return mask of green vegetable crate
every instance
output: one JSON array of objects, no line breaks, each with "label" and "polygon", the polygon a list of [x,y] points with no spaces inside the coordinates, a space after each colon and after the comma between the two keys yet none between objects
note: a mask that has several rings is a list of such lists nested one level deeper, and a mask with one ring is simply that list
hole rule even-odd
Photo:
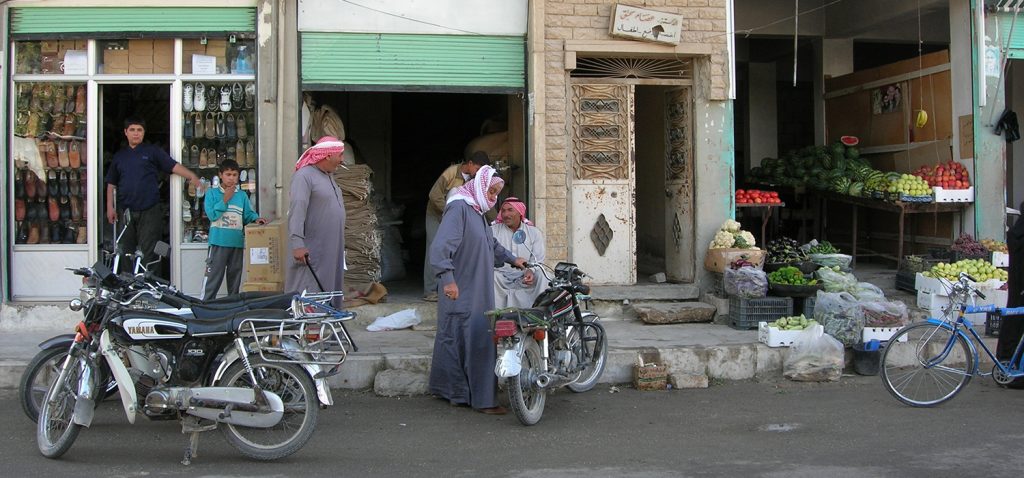
[{"label": "green vegetable crate", "polygon": [[730,325],[737,329],[758,329],[758,322],[770,322],[780,318],[793,315],[793,299],[789,297],[770,297],[751,299],[735,297],[729,298],[729,311]]}]

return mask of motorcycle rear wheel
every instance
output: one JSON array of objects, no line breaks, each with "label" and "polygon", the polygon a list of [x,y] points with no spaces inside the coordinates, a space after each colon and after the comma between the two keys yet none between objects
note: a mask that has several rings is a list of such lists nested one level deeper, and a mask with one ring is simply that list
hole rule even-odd
[{"label": "motorcycle rear wheel", "polygon": [[542,416],[546,400],[547,390],[537,387],[534,381],[541,374],[545,372],[541,358],[540,348],[537,342],[532,338],[525,338],[521,372],[516,376],[506,378],[506,387],[511,408],[521,423],[528,426],[538,423]]},{"label": "motorcycle rear wheel", "polygon": [[57,377],[49,387],[46,397],[54,394],[54,400],[48,402],[44,396],[39,411],[36,436],[38,447],[42,455],[48,458],[57,458],[63,455],[72,446],[80,431],[80,425],[75,424],[72,420],[77,399],[75,387],[78,384],[82,369],[83,356],[71,360],[66,374]]},{"label": "motorcycle rear wheel", "polygon": [[582,371],[577,380],[567,386],[572,392],[581,393],[591,390],[597,383],[606,365],[608,349],[607,339],[603,328],[595,316],[583,318],[591,325],[584,327],[582,331],[573,331],[574,339],[579,341],[582,336],[582,345],[592,358],[593,363]]},{"label": "motorcycle rear wheel", "polygon": [[[318,417],[319,403],[314,383],[304,369],[294,364],[268,362],[257,356],[249,356],[250,365],[263,390],[275,393],[282,399],[285,409],[281,421],[272,428],[255,428],[229,424],[223,424],[219,427],[226,440],[245,456],[260,460],[274,460],[296,453],[310,439],[316,427]],[[243,364],[239,359],[227,369],[219,386],[252,387],[252,382]],[[274,359],[286,360],[283,356]]]}]

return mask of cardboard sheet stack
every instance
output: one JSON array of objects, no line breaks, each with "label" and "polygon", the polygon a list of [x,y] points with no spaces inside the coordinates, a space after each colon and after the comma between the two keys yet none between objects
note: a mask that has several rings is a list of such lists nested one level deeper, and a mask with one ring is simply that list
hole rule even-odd
[{"label": "cardboard sheet stack", "polygon": [[363,163],[338,169],[334,178],[343,192],[346,214],[345,241],[347,269],[345,279],[347,288],[367,286],[371,283],[379,281],[381,272],[380,259],[382,239],[378,227],[377,215],[370,199],[372,188],[370,180],[372,169]]}]

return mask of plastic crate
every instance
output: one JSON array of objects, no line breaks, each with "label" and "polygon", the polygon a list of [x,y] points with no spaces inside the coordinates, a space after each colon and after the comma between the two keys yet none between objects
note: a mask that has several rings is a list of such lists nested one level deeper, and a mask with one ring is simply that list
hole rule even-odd
[{"label": "plastic crate", "polygon": [[789,297],[770,297],[750,299],[731,297],[729,307],[730,326],[737,329],[757,329],[760,322],[770,322],[782,317],[791,316],[793,309],[793,299]]},{"label": "plastic crate", "polygon": [[901,270],[895,274],[895,287],[897,290],[901,290],[912,293],[916,292],[915,285],[916,279],[916,275],[914,272]]},{"label": "plastic crate", "polygon": [[718,272],[710,272],[710,274],[712,281],[711,293],[722,297],[726,296],[724,289],[724,273]]},{"label": "plastic crate", "polygon": [[935,202],[939,203],[944,202],[965,202],[969,203],[974,201],[974,188],[973,186],[966,189],[945,189],[941,187],[934,187],[933,189]]},{"label": "plastic crate", "polygon": [[794,313],[799,312],[809,319],[814,319],[814,308],[816,297],[807,297],[802,299],[799,303],[795,302],[794,305]]},{"label": "plastic crate", "polygon": [[992,252],[991,263],[992,261],[993,266],[1003,268],[1008,267],[1009,263],[1009,258],[1008,253],[1002,252]]},{"label": "plastic crate", "polygon": [[787,347],[791,346],[799,335],[804,330],[784,330],[774,327],[769,327],[767,322],[759,322],[758,331],[758,340],[769,347]]},{"label": "plastic crate", "polygon": [[[896,333],[902,329],[902,327],[874,327],[866,326],[862,332],[862,341],[865,343],[871,340],[877,340],[881,342],[889,341]],[[900,340],[902,342],[907,342],[907,337],[903,336]]]}]

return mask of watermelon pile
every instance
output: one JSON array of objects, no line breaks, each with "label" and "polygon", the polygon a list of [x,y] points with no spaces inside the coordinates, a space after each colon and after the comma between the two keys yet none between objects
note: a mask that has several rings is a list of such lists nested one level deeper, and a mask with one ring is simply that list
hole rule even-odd
[{"label": "watermelon pile", "polygon": [[892,179],[885,173],[872,168],[866,159],[862,158],[856,146],[857,142],[855,137],[843,137],[843,139],[827,146],[810,146],[790,152],[780,158],[764,158],[760,166],[752,169],[751,174],[755,180],[766,183],[793,186],[803,186],[857,196],[870,196],[874,193],[887,190]]}]

